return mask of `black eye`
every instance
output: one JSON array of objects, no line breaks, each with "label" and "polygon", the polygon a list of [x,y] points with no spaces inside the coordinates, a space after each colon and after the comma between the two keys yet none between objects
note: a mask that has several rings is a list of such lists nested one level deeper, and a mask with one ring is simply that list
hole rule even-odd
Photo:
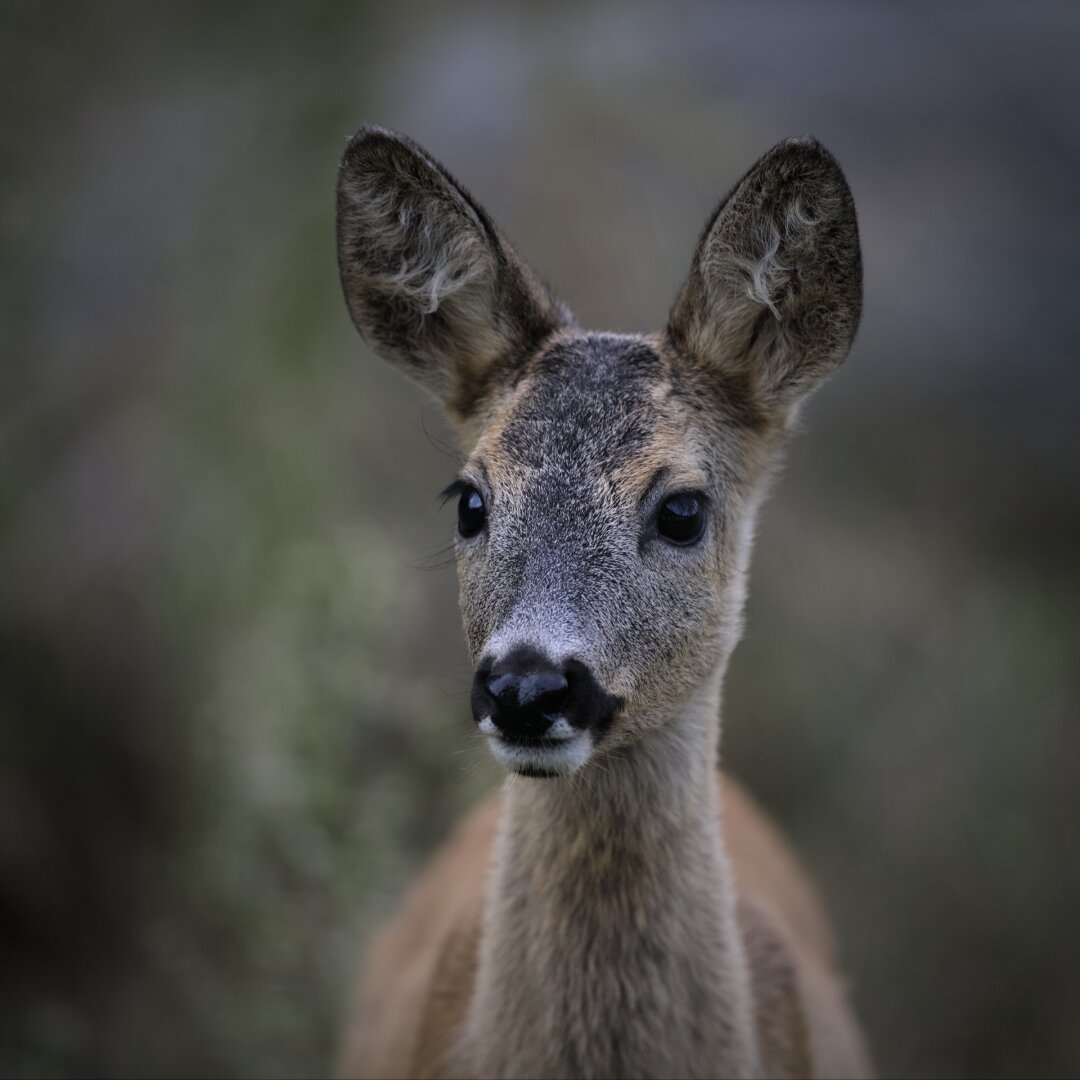
[{"label": "black eye", "polygon": [[657,519],[657,528],[662,537],[672,543],[681,546],[688,546],[698,541],[703,534],[706,520],[704,497],[691,493],[678,493],[668,498],[660,508]]},{"label": "black eye", "polygon": [[467,538],[474,536],[483,528],[486,518],[486,511],[481,494],[476,488],[470,485],[464,487],[461,492],[458,505],[458,525],[461,536]]}]

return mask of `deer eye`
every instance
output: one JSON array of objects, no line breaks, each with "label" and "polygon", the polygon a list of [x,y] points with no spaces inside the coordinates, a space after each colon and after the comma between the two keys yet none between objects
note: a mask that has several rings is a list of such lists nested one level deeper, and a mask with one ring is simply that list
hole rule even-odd
[{"label": "deer eye", "polygon": [[671,496],[661,505],[657,518],[657,528],[660,535],[670,543],[680,546],[688,546],[697,542],[703,534],[706,520],[705,501],[702,496],[691,492],[682,492]]},{"label": "deer eye", "polygon": [[486,521],[486,509],[480,492],[474,487],[466,484],[461,490],[458,505],[458,526],[460,534],[463,538],[471,538],[481,531]]}]

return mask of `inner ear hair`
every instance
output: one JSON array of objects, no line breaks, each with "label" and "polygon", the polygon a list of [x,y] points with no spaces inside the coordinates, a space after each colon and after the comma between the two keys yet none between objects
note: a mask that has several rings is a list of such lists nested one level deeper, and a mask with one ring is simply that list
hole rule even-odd
[{"label": "inner ear hair", "polygon": [[814,139],[800,138],[779,143],[756,163],[715,210],[699,241],[688,278],[674,305],[668,328],[669,340],[697,368],[729,388],[738,387],[750,400],[745,403],[756,412],[789,414],[794,405],[846,358],[858,324],[861,308],[861,262],[857,224],[851,191],[835,158]]},{"label": "inner ear hair", "polygon": [[340,168],[338,187],[338,258],[344,292],[354,323],[375,351],[434,393],[456,417],[467,418],[500,375],[557,328],[569,322],[569,316],[507,244],[484,211],[461,184],[412,140],[380,127],[364,127],[350,140]]}]

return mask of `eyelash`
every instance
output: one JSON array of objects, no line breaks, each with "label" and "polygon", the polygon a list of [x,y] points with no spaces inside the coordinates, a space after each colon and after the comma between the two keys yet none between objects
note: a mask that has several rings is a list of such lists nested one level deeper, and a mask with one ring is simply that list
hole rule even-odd
[{"label": "eyelash", "polygon": [[459,496],[467,489],[476,486],[471,483],[460,478],[455,480],[439,493],[437,497],[440,501],[440,506],[444,506],[452,499]]}]

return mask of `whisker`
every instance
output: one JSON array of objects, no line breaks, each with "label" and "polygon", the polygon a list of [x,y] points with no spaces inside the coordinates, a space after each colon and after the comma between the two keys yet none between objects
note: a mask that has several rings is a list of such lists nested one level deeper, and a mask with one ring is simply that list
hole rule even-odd
[{"label": "whisker", "polygon": [[456,545],[452,541],[432,551],[429,555],[410,561],[407,565],[414,570],[424,570],[441,569],[454,564],[456,560],[453,554]]},{"label": "whisker", "polygon": [[467,460],[459,448],[435,435],[427,426],[426,417],[429,411],[438,407],[430,404],[425,404],[420,408],[419,423],[410,419],[406,422],[412,427],[422,431],[429,444],[439,452],[455,461],[459,467]]}]

